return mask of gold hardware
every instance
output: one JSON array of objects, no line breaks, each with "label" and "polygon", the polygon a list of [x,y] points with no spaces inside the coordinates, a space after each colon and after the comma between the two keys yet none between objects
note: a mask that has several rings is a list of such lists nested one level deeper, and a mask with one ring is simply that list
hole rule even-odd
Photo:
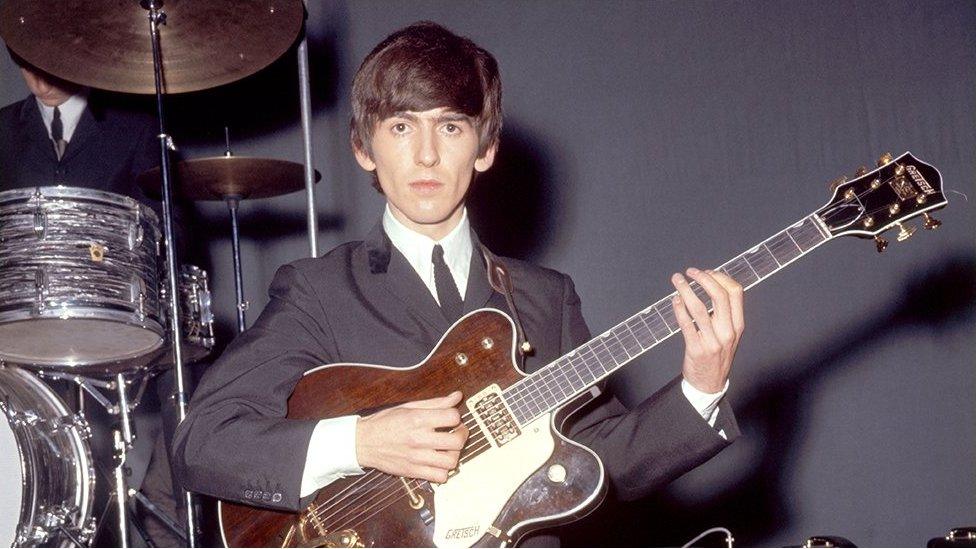
[{"label": "gold hardware", "polygon": [[874,238],[876,246],[878,253],[884,252],[888,246],[888,241],[880,236],[875,236]]},{"label": "gold hardware", "polygon": [[459,366],[463,366],[467,364],[468,362],[468,358],[466,354],[464,353],[460,353],[460,352],[455,355],[455,361]]},{"label": "gold hardware", "polygon": [[855,175],[856,177],[860,177],[864,175],[868,172],[868,169],[864,166],[859,166],[855,171]]},{"label": "gold hardware", "polygon": [[897,164],[894,173],[897,176],[903,176],[906,170],[905,166],[901,164]]},{"label": "gold hardware", "polygon": [[916,198],[916,203],[920,205],[925,203],[927,200],[927,198],[925,194],[918,194]]},{"label": "gold hardware", "polygon": [[486,531],[489,534],[506,543],[511,545],[512,539],[503,532],[498,528],[493,525],[487,528]]},{"label": "gold hardware", "polygon": [[101,262],[104,260],[104,256],[106,249],[103,245],[95,243],[91,243],[89,247],[90,256],[92,261],[97,262]]},{"label": "gold hardware", "polygon": [[928,230],[933,230],[937,228],[942,225],[942,222],[931,216],[927,213],[923,213],[924,222],[923,227]]},{"label": "gold hardware", "polygon": [[524,341],[520,346],[520,348],[523,353],[528,354],[533,352],[533,348],[531,344],[527,341]]},{"label": "gold hardware", "polygon": [[907,226],[903,225],[900,221],[896,223],[900,229],[897,239],[900,242],[904,241],[911,237],[916,231],[917,227],[911,225]]},{"label": "gold hardware", "polygon": [[863,219],[863,226],[866,228],[871,228],[874,224],[874,219],[870,216],[867,217]]},{"label": "gold hardware", "polygon": [[871,189],[879,189],[882,184],[881,180],[876,178],[872,181],[870,185]]},{"label": "gold hardware", "polygon": [[847,182],[847,176],[840,176],[828,182],[829,187],[832,192],[836,190],[839,186]]},{"label": "gold hardware", "polygon": [[481,344],[483,348],[487,350],[492,348],[494,344],[493,339],[489,337],[486,337],[481,340]]},{"label": "gold hardware", "polygon": [[885,152],[887,153],[882,154],[877,163],[877,166],[880,167],[885,165],[889,163],[893,160],[893,155],[889,152]]},{"label": "gold hardware", "polygon": [[894,215],[900,212],[900,205],[897,203],[893,203],[889,208],[889,214]]},{"label": "gold hardware", "polygon": [[550,481],[554,483],[561,483],[565,481],[567,476],[567,472],[564,466],[560,464],[554,464],[549,467],[547,471],[547,476]]},{"label": "gold hardware", "polygon": [[849,188],[844,194],[844,200],[849,201],[855,200],[856,194],[853,188]]},{"label": "gold hardware", "polygon": [[399,477],[405,488],[407,493],[410,500],[409,504],[412,509],[418,510],[423,507],[425,502],[422,496],[415,493],[413,489],[410,485],[408,481],[403,477]]}]

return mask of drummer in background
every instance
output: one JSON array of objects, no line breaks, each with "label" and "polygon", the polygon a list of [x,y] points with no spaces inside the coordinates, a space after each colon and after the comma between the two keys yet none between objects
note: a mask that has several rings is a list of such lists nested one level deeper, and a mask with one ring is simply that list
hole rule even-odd
[{"label": "drummer in background", "polygon": [[[138,174],[160,164],[159,143],[151,116],[120,104],[117,96],[110,96],[60,79],[32,66],[8,49],[13,60],[19,67],[31,96],[0,109],[0,191],[22,188],[61,185],[94,189],[128,196],[151,207],[159,214],[160,204],[146,196],[134,182]],[[157,393],[164,404],[162,436],[157,438],[142,492],[172,517],[176,515],[177,502],[182,503],[182,497],[175,497],[167,450],[178,420],[171,396],[175,384],[169,371],[156,377]],[[182,543],[160,523],[148,517],[143,523],[158,546],[175,546]],[[177,242],[186,241],[179,236],[182,215],[176,214]],[[104,486],[107,479],[102,476],[98,481]]]}]

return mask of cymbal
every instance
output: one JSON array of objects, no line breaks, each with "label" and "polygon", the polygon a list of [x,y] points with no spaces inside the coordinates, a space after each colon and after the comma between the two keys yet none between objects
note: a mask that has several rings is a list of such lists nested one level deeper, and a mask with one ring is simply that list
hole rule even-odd
[{"label": "cymbal", "polygon": [[[59,78],[95,88],[128,93],[155,94],[153,59],[148,14],[138,0],[6,0],[0,3],[0,36],[13,51],[29,63]],[[164,93],[181,93],[211,88],[249,76],[267,66],[283,54],[294,42],[299,33],[304,15],[302,0],[164,0],[160,3],[166,16],[165,23],[159,26]]]},{"label": "cymbal", "polygon": [[[291,193],[305,188],[304,166],[295,162],[273,159],[233,156],[225,156],[197,159],[179,162],[174,171],[177,175],[174,179],[174,196],[193,201],[217,201],[232,197],[243,199],[255,199],[272,197]],[[160,166],[144,172],[137,177],[137,183],[151,196],[160,197],[162,184]],[[315,182],[321,180],[321,175],[316,169]]]}]

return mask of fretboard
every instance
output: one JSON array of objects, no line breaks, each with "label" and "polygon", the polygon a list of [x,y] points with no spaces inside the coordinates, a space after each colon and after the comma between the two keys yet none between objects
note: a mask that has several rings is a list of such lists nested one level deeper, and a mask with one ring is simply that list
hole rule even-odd
[{"label": "fretboard", "polygon": [[[629,362],[680,331],[672,305],[673,293],[647,307],[505,390],[504,396],[519,423],[524,425],[543,414],[558,408]],[[747,290],[830,239],[819,218],[812,214],[714,269],[730,276]],[[711,311],[711,302],[705,290],[692,280],[690,286]]]}]

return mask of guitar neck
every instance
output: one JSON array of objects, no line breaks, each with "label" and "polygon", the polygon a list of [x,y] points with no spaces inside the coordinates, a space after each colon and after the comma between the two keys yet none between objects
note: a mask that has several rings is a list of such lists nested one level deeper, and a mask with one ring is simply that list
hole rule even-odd
[{"label": "guitar neck", "polygon": [[[672,298],[677,292],[672,293],[647,307],[505,390],[504,396],[519,423],[523,425],[565,404],[634,359],[680,331],[673,309]],[[816,214],[811,214],[715,269],[730,276],[747,290],[811,251],[831,238],[830,232]],[[711,311],[712,306],[706,290],[691,280],[692,289]]]}]

